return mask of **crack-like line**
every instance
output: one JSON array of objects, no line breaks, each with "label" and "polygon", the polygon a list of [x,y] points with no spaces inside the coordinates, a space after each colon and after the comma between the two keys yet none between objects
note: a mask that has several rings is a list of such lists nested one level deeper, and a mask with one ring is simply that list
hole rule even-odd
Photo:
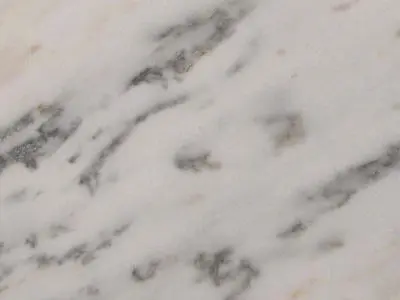
[{"label": "crack-like line", "polygon": [[323,216],[346,205],[354,196],[372,184],[375,184],[383,179],[400,166],[400,143],[389,146],[380,156],[365,163],[352,167],[345,171],[339,174],[334,178],[307,195],[303,200],[302,204],[312,205],[318,208],[318,212],[306,217],[299,217],[285,229],[277,235],[280,238],[287,238],[296,237],[307,231],[310,226]]},{"label": "crack-like line", "polygon": [[79,178],[79,184],[88,188],[89,192],[93,195],[96,191],[98,186],[98,181],[100,173],[108,158],[114,154],[126,141],[130,136],[133,130],[139,125],[144,122],[150,117],[159,113],[165,110],[170,109],[187,102],[189,98],[186,96],[181,96],[173,100],[157,104],[144,112],[138,115],[129,121],[128,121],[123,130],[119,133],[103,148],[92,162],[81,174]]}]

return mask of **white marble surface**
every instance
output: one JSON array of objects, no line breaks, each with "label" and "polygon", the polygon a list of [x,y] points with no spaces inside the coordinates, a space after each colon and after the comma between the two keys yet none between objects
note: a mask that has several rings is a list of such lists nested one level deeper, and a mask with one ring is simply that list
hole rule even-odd
[{"label": "white marble surface", "polygon": [[91,300],[174,299],[243,300],[247,299],[368,300],[400,300],[400,206],[399,202],[400,130],[400,4],[398,0],[236,0],[0,0],[0,300]]}]

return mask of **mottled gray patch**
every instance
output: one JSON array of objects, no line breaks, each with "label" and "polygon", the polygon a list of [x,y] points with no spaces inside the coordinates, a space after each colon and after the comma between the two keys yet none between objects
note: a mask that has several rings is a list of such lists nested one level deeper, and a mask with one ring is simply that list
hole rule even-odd
[{"label": "mottled gray patch", "polygon": [[154,279],[162,270],[167,271],[169,263],[175,264],[180,262],[192,269],[193,267],[196,274],[196,283],[201,284],[209,283],[216,289],[224,287],[225,295],[223,300],[232,300],[240,298],[251,286],[254,280],[260,275],[260,271],[248,258],[237,257],[231,247],[226,247],[216,251],[204,251],[197,254],[189,261],[185,259],[181,261],[177,256],[168,257],[171,259],[153,259],[141,264],[134,265],[131,274],[132,277],[135,282],[142,283]]},{"label": "mottled gray patch", "polygon": [[90,252],[86,253],[86,254],[82,256],[81,263],[83,265],[87,265],[94,261],[96,258],[96,256],[94,252]]},{"label": "mottled gray patch", "polygon": [[[98,253],[111,248],[114,240],[122,235],[130,226],[130,224],[124,224],[107,233],[101,234],[97,241],[84,243],[75,246],[70,249],[61,255],[55,255],[41,254],[33,257],[34,262],[36,262],[38,266],[46,266],[52,264],[56,264],[61,265],[68,262],[72,262],[79,263],[83,265],[87,265],[93,262],[97,257]],[[50,227],[49,232],[50,237],[54,238],[69,231],[69,228],[61,224],[55,224]]]},{"label": "mottled gray patch", "polygon": [[233,300],[237,299],[248,290],[250,289],[253,281],[260,275],[260,271],[248,260],[244,259],[245,260],[241,260],[237,272],[236,281],[238,282],[237,286],[230,292],[228,294],[225,298],[225,300]]},{"label": "mottled gray patch", "polygon": [[[171,26],[167,29],[156,35],[156,40],[163,43],[155,52],[156,56],[159,52],[166,51],[167,46],[176,45],[182,39],[192,36],[196,37],[196,42],[190,45],[185,44],[184,48],[179,48],[175,50],[173,55],[166,59],[163,59],[159,64],[152,66],[147,66],[132,78],[128,84],[128,89],[143,83],[161,83],[164,88],[167,88],[169,80],[182,81],[182,75],[190,71],[195,64],[206,54],[212,52],[222,42],[231,36],[236,25],[252,10],[252,6],[249,1],[226,1],[224,5],[200,16],[194,16],[188,19],[181,24]],[[205,33],[201,39],[195,35],[200,32]]]},{"label": "mottled gray patch", "polygon": [[200,273],[199,282],[203,282],[205,280],[209,280],[215,287],[219,287],[225,284],[229,283],[233,284],[233,288],[229,292],[224,298],[226,300],[233,300],[238,298],[250,288],[253,281],[259,276],[260,272],[248,259],[239,259],[235,257],[232,248],[225,248],[215,252],[202,252],[197,255],[194,260],[194,265],[197,271]]},{"label": "mottled gray patch", "polygon": [[305,129],[303,119],[300,113],[286,113],[269,117],[265,119],[266,124],[273,134],[273,140],[276,148],[278,149],[296,144],[297,143],[305,138]]},{"label": "mottled gray patch", "polygon": [[203,27],[211,27],[213,28],[210,39],[216,39],[227,34],[228,30],[232,29],[232,26],[246,16],[252,9],[252,3],[249,1],[225,1],[222,6],[214,9],[207,13],[207,12],[187,18],[188,19],[181,24],[171,26],[157,35],[155,40],[162,41],[167,39],[171,39],[175,40],[184,36],[189,35]]},{"label": "mottled gray patch", "polygon": [[[22,142],[14,146],[8,151],[5,153],[0,153],[0,173],[7,167],[15,163],[22,163],[27,169],[34,170],[38,168],[38,159],[41,157],[47,157],[51,155],[77,130],[81,123],[81,119],[77,118],[67,123],[62,117],[63,109],[59,107],[59,108],[51,110],[53,114],[38,127],[35,132],[28,137]],[[16,124],[10,127],[7,132],[7,137],[35,123],[32,116],[33,112],[21,118]],[[27,118],[28,115],[32,117]]]},{"label": "mottled gray patch", "polygon": [[166,68],[173,70],[174,73],[178,74],[182,74],[188,72],[192,66],[191,62],[190,61],[190,56],[189,52],[185,49],[184,49],[177,52],[174,57],[166,62]]},{"label": "mottled gray patch", "polygon": [[40,268],[45,268],[49,266],[58,262],[58,261],[57,257],[53,256],[43,253],[36,255],[33,257],[32,258],[36,263],[39,269]]},{"label": "mottled gray patch", "polygon": [[217,162],[211,160],[211,152],[207,150],[196,147],[183,147],[176,152],[174,159],[174,163],[175,167],[183,171],[191,171],[196,173],[206,169],[211,170],[216,170],[221,168],[221,164]]},{"label": "mottled gray patch", "polygon": [[71,260],[75,261],[79,259],[87,253],[88,244],[83,243],[72,248],[65,253],[58,261],[59,264],[63,264],[68,261]]},{"label": "mottled gray patch", "polygon": [[215,286],[220,286],[230,275],[229,271],[224,271],[222,266],[229,264],[231,261],[231,257],[234,251],[230,248],[226,248],[221,250],[214,253],[208,253],[204,252],[200,253],[196,256],[194,261],[194,265],[202,274],[202,278],[209,278]]},{"label": "mottled gray patch", "polygon": [[46,142],[46,138],[40,135],[37,137],[31,138],[20,144],[16,146],[7,153],[8,156],[11,161],[24,164],[26,168],[33,170],[37,168],[37,163],[36,159],[39,150],[44,146]]},{"label": "mottled gray patch", "polygon": [[29,235],[25,240],[25,244],[29,246],[27,247],[33,248],[33,249],[37,247],[38,243],[38,238],[37,234],[33,233]]},{"label": "mottled gray patch", "polygon": [[112,237],[106,238],[101,239],[98,243],[93,245],[89,248],[89,246],[86,250],[85,253],[82,257],[81,262],[84,266],[90,263],[96,259],[96,254],[101,251],[111,248],[113,242],[113,238],[117,237],[117,235],[113,235]]},{"label": "mottled gray patch", "polygon": [[144,264],[139,265],[135,265],[132,270],[132,277],[135,282],[144,282],[149,280],[153,278],[156,274],[158,268],[160,264],[160,260],[153,260],[149,262]]},{"label": "mottled gray patch", "polygon": [[60,120],[65,109],[59,108],[52,114],[50,118],[49,118],[43,123],[38,127],[37,131],[40,135],[41,136],[47,139],[53,137],[53,138],[58,136],[59,135],[61,131],[60,126]]},{"label": "mottled gray patch", "polygon": [[0,143],[4,141],[10,137],[24,130],[33,125],[37,121],[41,118],[50,116],[55,115],[60,115],[63,110],[61,106],[57,103],[56,104],[40,105],[30,110],[25,113],[19,118],[13,122],[7,127],[4,129],[0,129]]}]

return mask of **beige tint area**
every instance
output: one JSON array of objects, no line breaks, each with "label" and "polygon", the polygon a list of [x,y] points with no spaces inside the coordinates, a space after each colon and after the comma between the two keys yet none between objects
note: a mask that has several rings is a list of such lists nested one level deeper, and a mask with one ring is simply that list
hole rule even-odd
[{"label": "beige tint area", "polygon": [[0,6],[0,86],[17,76],[29,63],[31,56],[40,50],[40,46],[36,41],[37,37],[35,34],[36,29],[43,18],[57,8],[61,1],[53,0],[38,0],[34,1],[26,0],[9,1],[9,2]]}]

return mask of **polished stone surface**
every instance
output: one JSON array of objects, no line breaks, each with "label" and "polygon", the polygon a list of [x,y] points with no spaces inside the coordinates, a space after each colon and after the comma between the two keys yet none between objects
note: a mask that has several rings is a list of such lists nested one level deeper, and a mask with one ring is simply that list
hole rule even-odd
[{"label": "polished stone surface", "polygon": [[395,0],[231,0],[0,0],[0,300],[95,300],[170,299],[246,300],[252,299],[363,300],[400,299],[400,261],[399,174],[400,164],[400,3]]}]

